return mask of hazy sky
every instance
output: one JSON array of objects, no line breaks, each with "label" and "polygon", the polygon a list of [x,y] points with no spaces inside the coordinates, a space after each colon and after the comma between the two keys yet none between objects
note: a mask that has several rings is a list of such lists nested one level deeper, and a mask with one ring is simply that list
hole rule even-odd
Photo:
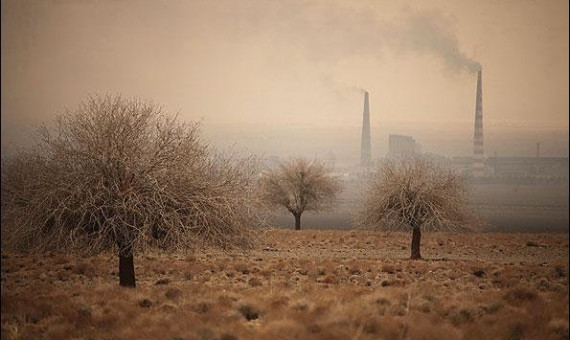
[{"label": "hazy sky", "polygon": [[568,156],[568,0],[380,1],[250,1],[2,0],[1,36],[2,70],[2,152],[24,143],[34,124],[49,121],[66,107],[74,107],[89,94],[112,93],[151,99],[187,120],[203,120],[204,135],[214,144],[221,146],[236,143],[237,147],[268,155],[324,155],[332,150],[339,159],[358,164],[363,97],[361,88],[370,92],[373,157],[386,155],[388,134],[411,134],[422,146],[422,150],[449,155],[469,155],[472,151],[477,61],[483,67],[483,107],[486,155],[534,155],[536,142],[540,142],[543,156]]}]

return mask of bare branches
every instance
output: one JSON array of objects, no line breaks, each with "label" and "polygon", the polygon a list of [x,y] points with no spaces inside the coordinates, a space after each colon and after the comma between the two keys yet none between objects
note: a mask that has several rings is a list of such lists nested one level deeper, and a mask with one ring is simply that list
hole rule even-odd
[{"label": "bare branches", "polygon": [[290,212],[295,215],[299,215],[305,211],[316,211],[325,210],[329,208],[333,205],[337,195],[341,189],[339,180],[329,174],[324,164],[317,161],[309,161],[304,158],[294,158],[286,162],[281,163],[277,169],[266,170],[261,179],[262,197],[265,202],[274,207],[284,207]]},{"label": "bare branches", "polygon": [[471,220],[471,214],[468,210],[465,200],[465,189],[461,176],[450,169],[445,168],[434,160],[426,157],[416,156],[396,161],[388,160],[381,165],[372,181],[370,189],[366,195],[363,209],[357,214],[357,223],[363,226],[370,226],[387,230],[418,228],[425,230],[442,230],[451,231],[465,228]]},{"label": "bare branches", "polygon": [[163,114],[153,103],[107,96],[90,98],[73,111],[69,111],[58,117],[54,129],[40,128],[38,148],[4,161],[2,165],[2,205],[3,239],[20,248],[66,249],[93,253],[120,244],[137,248],[149,246],[187,248],[205,242],[225,247],[247,244],[251,236],[250,228],[259,222],[255,214],[256,199],[251,190],[257,171],[257,160],[252,157],[236,158],[232,155],[219,153],[207,146],[201,139],[198,124],[182,124],[176,119]]}]

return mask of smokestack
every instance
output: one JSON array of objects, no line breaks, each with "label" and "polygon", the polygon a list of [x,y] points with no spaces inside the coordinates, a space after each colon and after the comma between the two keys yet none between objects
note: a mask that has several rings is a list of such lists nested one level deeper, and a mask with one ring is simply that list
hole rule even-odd
[{"label": "smokestack", "polygon": [[536,158],[539,158],[540,156],[540,143],[536,143]]},{"label": "smokestack", "polygon": [[472,171],[473,177],[480,177],[484,175],[484,149],[483,126],[482,98],[482,71],[481,68],[478,72],[477,84],[476,101],[475,118],[474,133],[473,156]]},{"label": "smokestack", "polygon": [[371,163],[371,142],[370,125],[369,102],[369,95],[366,90],[364,99],[363,120],[361,140],[361,166],[365,167],[369,167]]}]

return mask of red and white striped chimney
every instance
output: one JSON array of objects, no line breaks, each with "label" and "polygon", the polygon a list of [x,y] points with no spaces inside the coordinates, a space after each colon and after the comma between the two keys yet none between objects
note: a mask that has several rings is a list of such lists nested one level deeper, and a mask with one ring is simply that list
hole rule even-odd
[{"label": "red and white striped chimney", "polygon": [[478,73],[477,84],[475,117],[474,134],[473,154],[472,173],[473,177],[480,177],[484,176],[484,157],[485,159],[484,150],[483,123],[482,100],[482,70],[479,70]]}]

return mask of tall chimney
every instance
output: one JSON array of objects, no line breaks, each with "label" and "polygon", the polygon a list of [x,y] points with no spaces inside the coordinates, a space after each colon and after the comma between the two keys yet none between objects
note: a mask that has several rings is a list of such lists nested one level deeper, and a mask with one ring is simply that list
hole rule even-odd
[{"label": "tall chimney", "polygon": [[365,167],[369,167],[371,164],[371,140],[370,125],[369,102],[369,95],[367,91],[365,93],[364,100],[363,119],[361,141],[361,166]]},{"label": "tall chimney", "polygon": [[536,158],[539,158],[540,156],[540,143],[538,143],[540,142],[536,143]]},{"label": "tall chimney", "polygon": [[472,171],[473,177],[480,177],[484,175],[484,149],[483,126],[482,98],[482,70],[479,70],[478,73],[477,84],[476,101],[475,118],[474,133],[473,156]]}]

